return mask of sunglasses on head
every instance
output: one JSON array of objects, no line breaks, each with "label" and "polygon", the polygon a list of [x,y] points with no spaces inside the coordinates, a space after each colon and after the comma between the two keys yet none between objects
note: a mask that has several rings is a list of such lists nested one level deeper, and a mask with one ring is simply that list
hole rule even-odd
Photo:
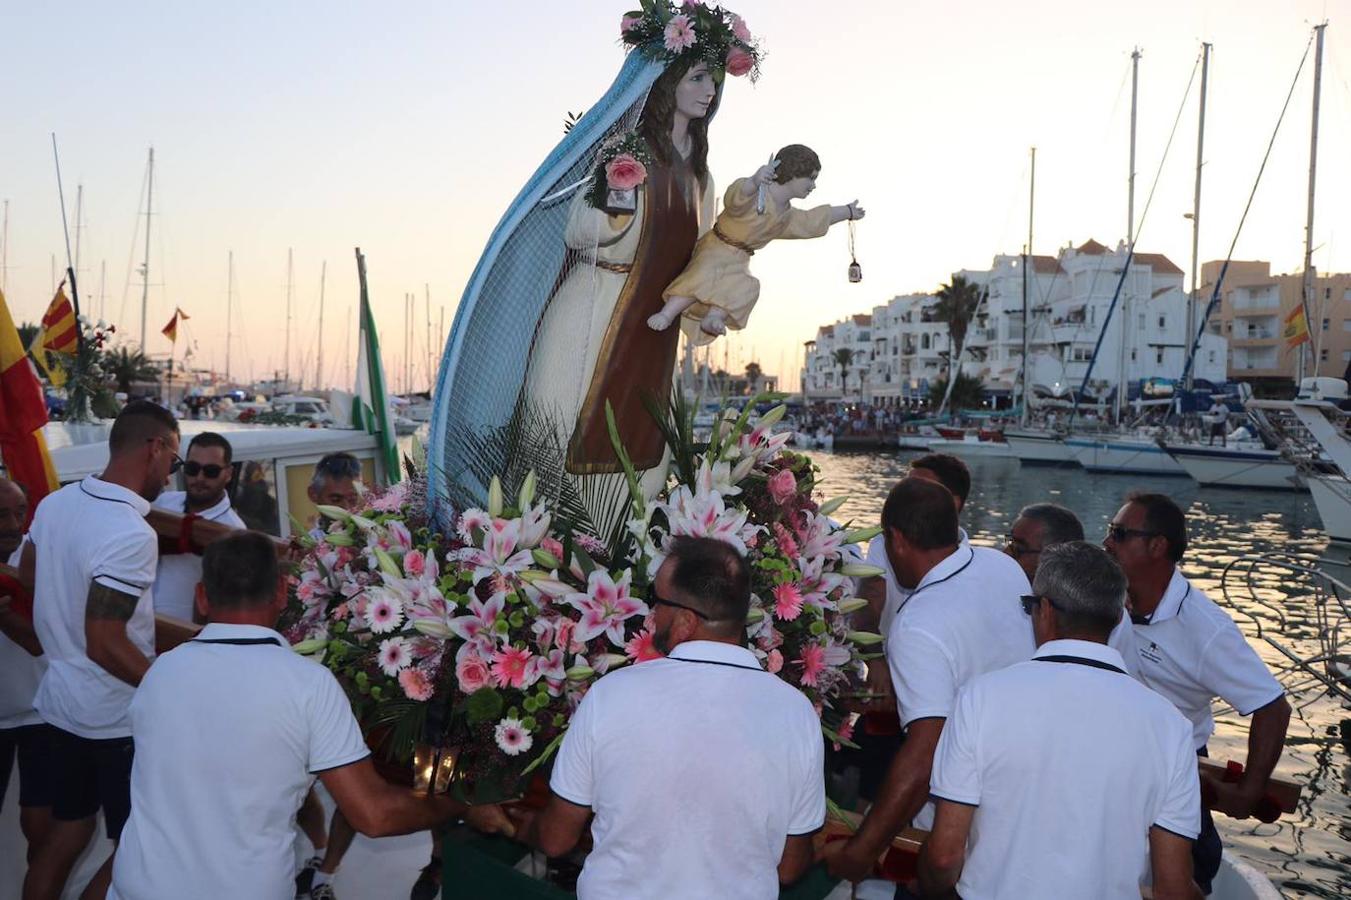
[{"label": "sunglasses on head", "polygon": [[1113,523],[1108,526],[1106,536],[1119,544],[1131,537],[1143,537],[1148,538],[1160,535],[1155,531],[1138,529],[1134,529],[1118,524]]},{"label": "sunglasses on head", "polygon": [[193,461],[188,461],[183,463],[182,468],[186,475],[190,477],[195,477],[200,474],[204,474],[208,478],[213,479],[219,477],[226,467],[222,465],[214,464],[203,464]]}]

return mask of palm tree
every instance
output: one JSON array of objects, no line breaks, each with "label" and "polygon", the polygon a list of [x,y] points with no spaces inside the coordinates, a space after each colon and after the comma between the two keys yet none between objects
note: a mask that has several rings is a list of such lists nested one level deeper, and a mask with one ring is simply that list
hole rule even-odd
[{"label": "palm tree", "polygon": [[841,399],[845,399],[845,390],[847,382],[848,372],[848,367],[852,364],[854,353],[852,349],[847,347],[843,347],[835,350],[833,354],[833,360],[839,366],[841,373]]},{"label": "palm tree", "polygon": [[158,382],[161,371],[139,350],[122,346],[109,351],[105,356],[104,369],[115,382],[119,391],[129,393],[133,384],[139,382]]},{"label": "palm tree", "polygon": [[758,362],[752,361],[745,366],[745,375],[748,386],[748,392],[751,396],[755,396],[758,392],[758,387],[763,375],[762,369]]},{"label": "palm tree", "polygon": [[961,378],[961,356],[964,350],[969,326],[979,306],[986,296],[986,290],[978,284],[969,281],[963,275],[954,275],[949,284],[941,285],[936,294],[938,301],[933,310],[934,320],[946,323],[948,327],[950,349],[947,388],[937,414],[941,416],[949,404],[954,386]]}]

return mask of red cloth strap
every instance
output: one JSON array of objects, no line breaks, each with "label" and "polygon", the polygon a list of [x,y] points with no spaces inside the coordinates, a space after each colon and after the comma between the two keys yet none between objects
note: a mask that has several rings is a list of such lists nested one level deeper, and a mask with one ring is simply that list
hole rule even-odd
[{"label": "red cloth strap", "polygon": [[203,549],[193,544],[193,523],[202,517],[194,513],[188,512],[183,516],[178,541],[178,552],[183,554],[190,553],[201,554]]}]

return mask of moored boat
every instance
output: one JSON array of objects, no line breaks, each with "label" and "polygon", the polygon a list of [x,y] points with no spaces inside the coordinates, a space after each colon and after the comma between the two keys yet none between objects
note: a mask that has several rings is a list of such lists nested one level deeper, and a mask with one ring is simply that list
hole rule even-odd
[{"label": "moored boat", "polygon": [[1250,443],[1233,447],[1218,447],[1199,444],[1165,443],[1164,450],[1198,483],[1209,486],[1254,489],[1303,491],[1307,489],[1294,464],[1284,457],[1279,450],[1270,450],[1257,443]]},{"label": "moored boat", "polygon": [[1076,467],[1080,464],[1074,455],[1064,443],[1061,435],[1055,432],[1037,430],[1032,428],[1020,429],[1009,428],[1004,431],[1004,437],[1012,455],[1016,456],[1023,465]]},{"label": "moored boat", "polygon": [[1063,442],[1082,467],[1090,472],[1118,474],[1188,477],[1187,471],[1160,446],[1153,437],[1116,433],[1070,433]]}]

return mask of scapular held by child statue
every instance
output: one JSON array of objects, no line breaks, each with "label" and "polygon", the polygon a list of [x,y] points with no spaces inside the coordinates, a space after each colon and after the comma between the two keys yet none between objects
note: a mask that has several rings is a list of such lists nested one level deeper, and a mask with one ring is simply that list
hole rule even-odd
[{"label": "scapular held by child statue", "polygon": [[664,307],[647,320],[653,330],[665,330],[683,313],[687,337],[696,344],[707,344],[730,329],[744,329],[759,296],[760,283],[749,271],[749,257],[775,239],[805,239],[823,236],[834,223],[864,218],[864,211],[855,201],[843,206],[824,205],[808,210],[794,208],[790,201],[807,197],[814,189],[821,165],[816,152],[798,143],[781,149],[772,161],[747,178],[737,179],[726,192],[723,209],[712,229],[701,237],[685,270],[663,292]]}]

